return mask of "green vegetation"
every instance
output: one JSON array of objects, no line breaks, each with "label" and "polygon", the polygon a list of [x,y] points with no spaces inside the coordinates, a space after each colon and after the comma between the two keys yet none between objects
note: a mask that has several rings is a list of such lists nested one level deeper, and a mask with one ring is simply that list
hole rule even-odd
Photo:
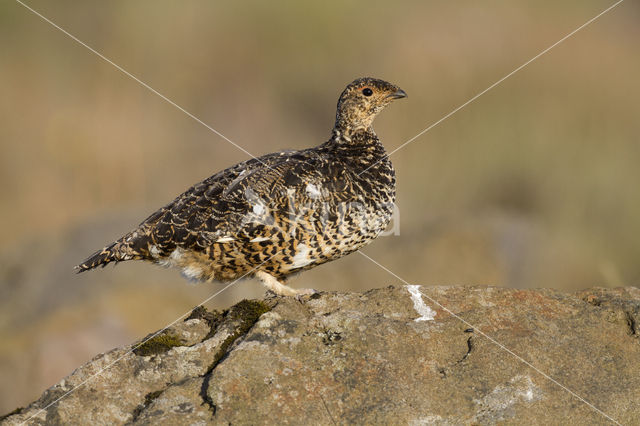
[{"label": "green vegetation", "polygon": [[208,370],[212,371],[215,367],[226,354],[229,347],[240,337],[246,334],[253,325],[257,322],[261,315],[271,310],[271,307],[262,301],[245,299],[232,307],[226,314],[226,319],[232,323],[239,322],[236,326],[235,331],[230,336],[226,338],[215,355],[213,361]]},{"label": "green vegetation", "polygon": [[182,341],[177,337],[167,334],[159,334],[140,345],[133,350],[134,353],[139,356],[148,356],[166,352],[172,348],[172,347],[183,346]]}]

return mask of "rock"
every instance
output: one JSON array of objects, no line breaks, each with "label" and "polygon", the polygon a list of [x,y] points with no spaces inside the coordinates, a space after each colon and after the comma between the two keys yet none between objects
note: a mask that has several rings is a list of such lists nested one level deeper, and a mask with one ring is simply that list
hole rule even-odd
[{"label": "rock", "polygon": [[321,293],[302,300],[272,297],[261,301],[243,301],[224,312],[209,312],[199,306],[186,320],[130,346],[99,355],[46,392],[34,403],[3,418],[3,424],[120,424],[339,424],[471,424],[636,423],[640,415],[640,288],[594,289],[571,294],[550,290],[524,290],[484,287],[420,287],[418,293],[407,287],[390,287],[359,293]]}]

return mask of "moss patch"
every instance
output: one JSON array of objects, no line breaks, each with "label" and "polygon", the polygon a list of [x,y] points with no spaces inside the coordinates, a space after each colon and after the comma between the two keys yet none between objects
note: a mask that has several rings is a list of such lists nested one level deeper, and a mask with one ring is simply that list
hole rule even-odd
[{"label": "moss patch", "polygon": [[139,356],[146,356],[164,353],[171,349],[172,347],[183,346],[183,342],[178,337],[168,334],[160,334],[146,341],[133,350],[134,353]]},{"label": "moss patch", "polygon": [[263,301],[249,300],[245,299],[232,307],[229,311],[225,312],[225,320],[234,321],[241,321],[236,328],[235,332],[225,339],[220,346],[220,348],[216,353],[207,373],[212,371],[226,354],[229,347],[240,337],[246,334],[253,325],[257,322],[261,315],[273,309]]},{"label": "moss patch", "polygon": [[247,300],[245,299],[232,307],[229,312],[230,316],[241,319],[243,321],[243,325],[248,325],[244,333],[258,320],[261,315],[271,310],[271,307],[262,301],[252,300]]},{"label": "moss patch", "polygon": [[207,323],[210,328],[209,332],[202,341],[206,340],[210,338],[214,335],[217,328],[224,318],[224,313],[216,310],[212,311],[209,311],[204,307],[200,305],[193,309],[192,313],[183,321],[187,321],[193,319],[199,319],[203,320]]}]

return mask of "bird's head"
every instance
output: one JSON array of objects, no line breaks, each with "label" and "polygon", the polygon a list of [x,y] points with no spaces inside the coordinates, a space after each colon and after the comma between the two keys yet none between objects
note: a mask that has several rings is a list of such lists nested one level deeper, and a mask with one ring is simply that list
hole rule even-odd
[{"label": "bird's head", "polygon": [[338,101],[335,127],[339,130],[349,133],[357,130],[370,128],[375,117],[381,110],[394,100],[407,97],[407,94],[400,88],[392,84],[382,80],[371,78],[360,78],[355,80],[346,87],[342,93]]}]

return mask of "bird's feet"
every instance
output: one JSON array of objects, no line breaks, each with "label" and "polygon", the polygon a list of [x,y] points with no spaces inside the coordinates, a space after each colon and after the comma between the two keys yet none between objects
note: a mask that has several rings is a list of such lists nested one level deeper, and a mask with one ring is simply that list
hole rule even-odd
[{"label": "bird's feet", "polygon": [[319,291],[312,289],[295,289],[287,287],[293,293],[282,294],[284,293],[278,293],[272,289],[267,289],[265,294],[265,298],[268,299],[285,296],[285,297],[289,296],[293,296],[298,302],[303,303],[305,297],[309,297],[314,295],[319,294]]},{"label": "bird's feet", "polygon": [[303,303],[303,298],[306,296],[312,296],[320,293],[317,290],[309,288],[310,289],[298,289],[296,290],[297,294],[295,296],[296,300],[301,303]]},{"label": "bird's feet", "polygon": [[283,284],[271,275],[263,271],[258,271],[255,275],[267,289],[267,296],[270,292],[280,296],[294,296],[299,299],[303,296],[312,295],[318,293],[315,289],[295,289],[290,287]]}]

